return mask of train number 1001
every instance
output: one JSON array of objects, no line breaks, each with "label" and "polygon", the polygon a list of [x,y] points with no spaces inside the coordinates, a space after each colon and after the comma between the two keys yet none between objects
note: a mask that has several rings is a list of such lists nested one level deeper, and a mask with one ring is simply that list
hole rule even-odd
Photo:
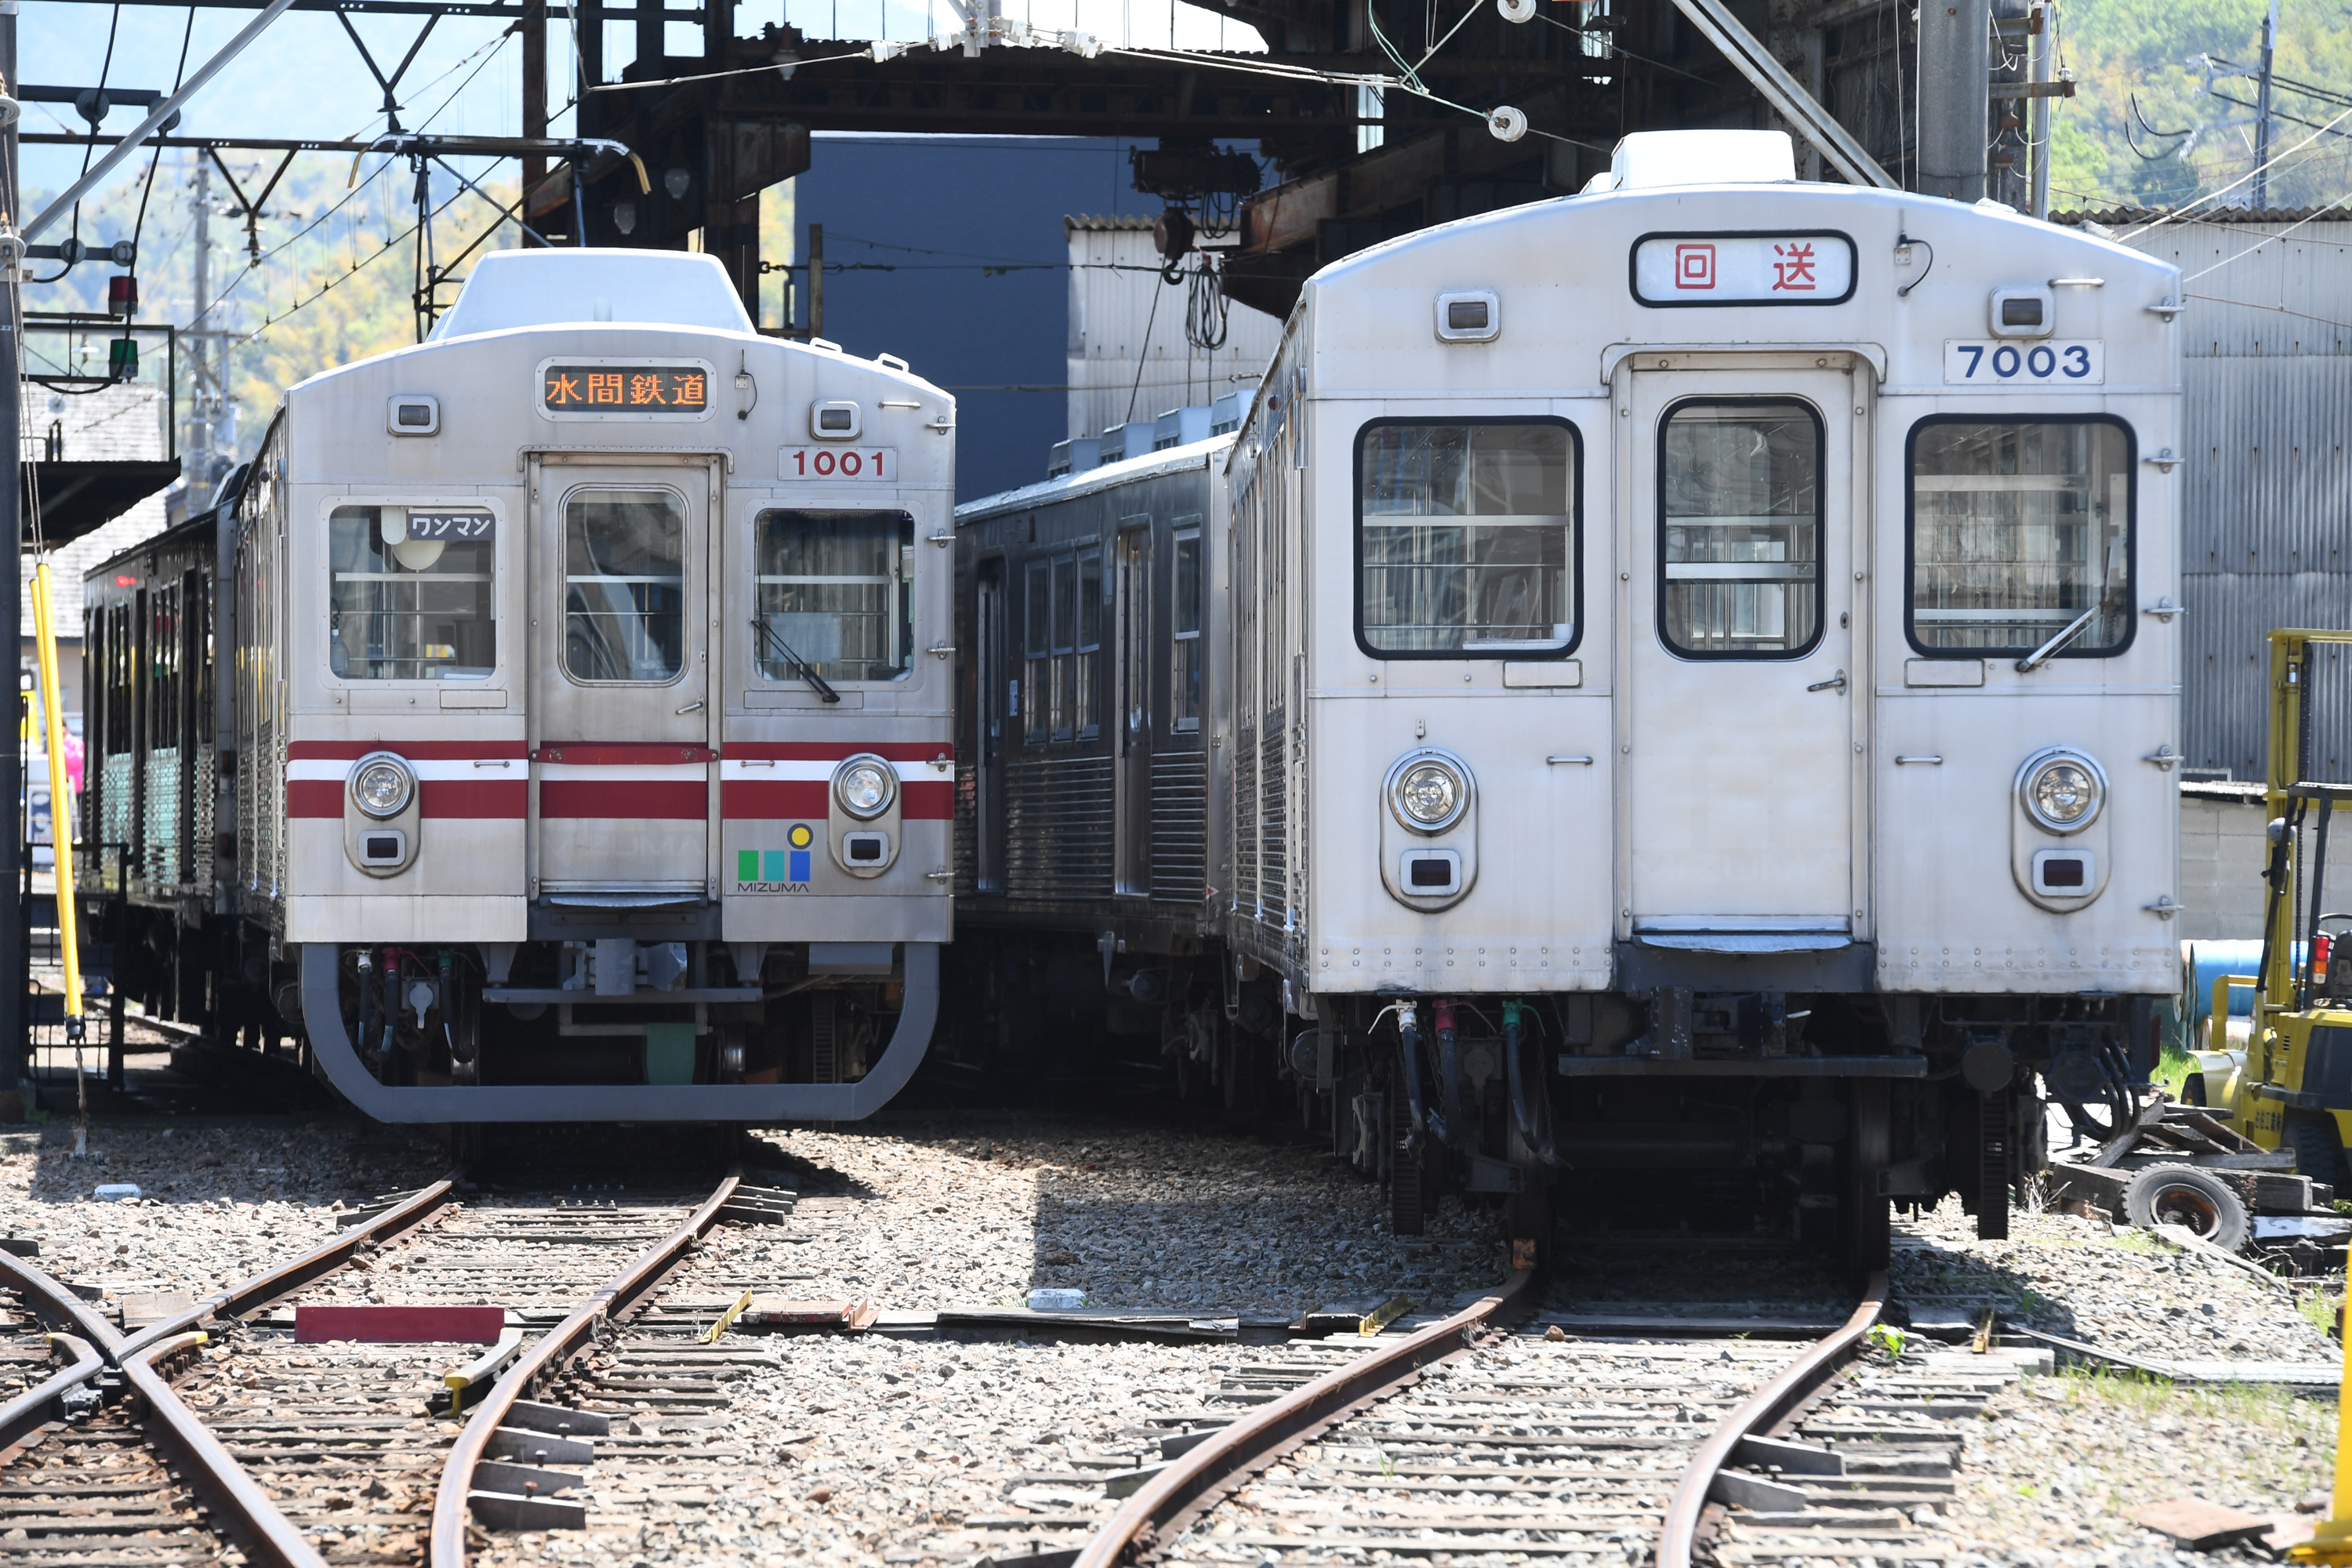
[{"label": "train number 1001", "polygon": [[896,449],[826,446],[823,447],[788,447],[781,449],[781,477],[787,480],[840,480],[895,481],[898,477]]},{"label": "train number 1001", "polygon": [[2103,340],[2020,342],[1946,340],[1943,379],[1947,384],[2009,384],[2021,383],[2097,385],[2105,381]]}]

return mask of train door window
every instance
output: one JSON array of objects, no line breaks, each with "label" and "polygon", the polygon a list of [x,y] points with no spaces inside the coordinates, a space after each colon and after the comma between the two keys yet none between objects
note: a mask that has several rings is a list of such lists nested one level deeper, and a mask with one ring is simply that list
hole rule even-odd
[{"label": "train door window", "polygon": [[1685,402],[1669,410],[1662,428],[1660,630],[1668,647],[1687,658],[1787,658],[1809,654],[1820,634],[1822,428],[1811,406],[1792,400]]},{"label": "train door window", "polygon": [[564,525],[565,669],[575,680],[668,682],[682,669],[684,502],[670,490],[585,490],[566,500]]},{"label": "train door window", "polygon": [[1374,422],[1360,436],[1358,479],[1359,644],[1379,658],[1539,657],[1572,651],[1577,637],[1575,561],[1576,436],[1565,421],[1530,420]]},{"label": "train door window", "polygon": [[1071,714],[1077,736],[1084,738],[1099,734],[1104,711],[1101,644],[1106,596],[1101,549],[1094,548],[1076,552],[1076,602],[1077,637],[1074,653],[1076,701]]},{"label": "train door window", "polygon": [[760,638],[759,672],[772,681],[797,679],[804,664],[824,680],[884,681],[903,678],[911,668],[914,521],[908,512],[771,510],[761,513],[755,524],[757,607],[766,635]]},{"label": "train door window", "polygon": [[1019,694],[1025,743],[1042,743],[1048,739],[1052,728],[1047,710],[1051,664],[1051,566],[1048,561],[1035,560],[1026,564],[1024,587],[1024,662]]},{"label": "train door window", "polygon": [[488,678],[496,667],[492,515],[486,510],[383,505],[338,507],[330,514],[330,658],[332,673],[345,679],[446,679]]},{"label": "train door window", "polygon": [[1076,649],[1078,631],[1078,592],[1077,563],[1076,556],[1061,556],[1052,563],[1052,650],[1050,728],[1054,740],[1067,740],[1075,733],[1078,693]]},{"label": "train door window", "polygon": [[1149,515],[1121,519],[1115,558],[1116,633],[1118,648],[1118,689],[1123,751],[1147,734],[1150,722],[1150,683],[1152,665],[1150,605],[1150,530]]},{"label": "train door window", "polygon": [[2058,657],[2103,657],[2120,653],[2132,640],[2132,439],[2126,426],[2106,417],[1991,421],[1937,417],[1915,426],[1910,437],[1910,641],[1923,654],[2027,654],[2083,621]]},{"label": "train door window", "polygon": [[1178,517],[1172,539],[1173,552],[1171,594],[1171,729],[1178,733],[1199,731],[1202,696],[1202,532],[1197,516]]}]

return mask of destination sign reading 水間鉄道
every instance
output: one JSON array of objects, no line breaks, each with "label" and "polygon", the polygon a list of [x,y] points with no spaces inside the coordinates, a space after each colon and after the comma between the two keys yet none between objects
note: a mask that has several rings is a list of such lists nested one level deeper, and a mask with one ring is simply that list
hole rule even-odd
[{"label": "destination sign reading \u6c34\u9593\u9244\u9053", "polygon": [[1853,292],[1855,271],[1853,242],[1843,234],[1653,234],[1637,241],[1631,258],[1632,289],[1638,301],[1654,307],[1764,304],[1832,304],[1847,300]]},{"label": "destination sign reading \u6c34\u9593\u9244\u9053", "polygon": [[666,413],[703,414],[709,407],[709,373],[700,366],[616,365],[557,365],[547,366],[542,373],[542,406],[551,412],[662,414]]}]

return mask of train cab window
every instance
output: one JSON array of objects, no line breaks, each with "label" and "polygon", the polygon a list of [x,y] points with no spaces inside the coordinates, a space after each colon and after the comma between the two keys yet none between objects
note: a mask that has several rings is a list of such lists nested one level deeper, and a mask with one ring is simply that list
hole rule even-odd
[{"label": "train cab window", "polygon": [[757,610],[766,635],[759,638],[759,673],[772,681],[796,679],[804,665],[826,681],[884,681],[901,679],[911,668],[914,521],[906,511],[770,510],[760,513],[755,523]]},{"label": "train cab window", "polygon": [[1810,405],[1791,401],[1742,400],[1680,403],[1664,418],[1660,449],[1660,626],[1666,646],[1687,658],[1792,658],[1810,652],[1820,631],[1822,428]]},{"label": "train cab window", "polygon": [[2121,652],[2132,637],[2132,456],[2129,431],[2113,419],[2082,418],[2029,421],[1927,420],[1910,437],[1910,639],[1923,654],[2028,654],[2089,616],[2057,657],[2101,657]]},{"label": "train cab window", "polygon": [[1201,531],[1198,517],[1180,517],[1172,537],[1173,552],[1171,624],[1171,730],[1179,733],[1199,731],[1202,702],[1202,597]]},{"label": "train cab window", "polygon": [[1024,661],[1021,699],[1025,743],[1093,737],[1100,731],[1100,649],[1103,576],[1100,547],[1091,547],[1029,563],[1024,574]]},{"label": "train cab window", "polygon": [[438,679],[486,678],[496,668],[493,518],[486,510],[388,506],[338,506],[330,516],[330,661],[333,674],[346,679]]},{"label": "train cab window", "polygon": [[1365,651],[1378,658],[1514,657],[1566,653],[1576,640],[1572,499],[1576,492],[1575,437],[1564,421],[1544,420],[1374,422],[1360,436],[1358,484],[1359,641]]},{"label": "train cab window", "polygon": [[584,490],[566,499],[563,560],[566,600],[565,668],[576,680],[667,682],[682,669],[683,550],[684,511],[682,499],[671,490]]}]

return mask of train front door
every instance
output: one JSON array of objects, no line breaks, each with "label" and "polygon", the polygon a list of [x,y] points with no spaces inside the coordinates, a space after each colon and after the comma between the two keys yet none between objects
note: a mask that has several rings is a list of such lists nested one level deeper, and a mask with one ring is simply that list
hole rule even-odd
[{"label": "train front door", "polygon": [[1833,948],[1866,936],[1866,896],[1855,849],[1864,756],[1861,609],[1868,502],[1864,462],[1869,368],[1840,369],[1843,359],[1753,360],[1724,356],[1708,367],[1653,369],[1640,362],[1620,377],[1622,499],[1620,559],[1627,563],[1619,745],[1631,830],[1624,842],[1631,936],[1675,948]]},{"label": "train front door", "polygon": [[709,860],[712,760],[710,650],[716,639],[709,588],[713,480],[707,466],[593,466],[545,460],[533,472],[538,541],[530,563],[532,792],[535,896],[551,904],[612,908],[699,903],[714,889]]}]

